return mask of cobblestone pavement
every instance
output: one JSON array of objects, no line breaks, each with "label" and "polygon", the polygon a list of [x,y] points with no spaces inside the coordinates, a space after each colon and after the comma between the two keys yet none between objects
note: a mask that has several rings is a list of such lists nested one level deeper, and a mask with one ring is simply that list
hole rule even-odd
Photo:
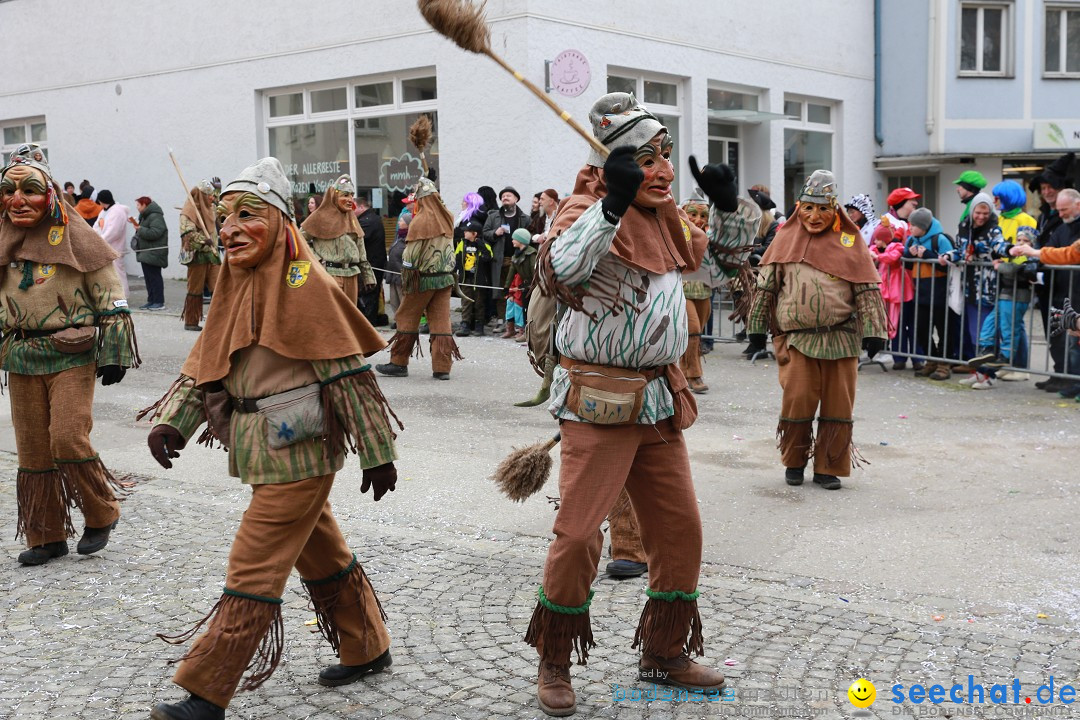
[{"label": "cobblestone pavement", "polygon": [[[1021,629],[999,626],[992,617],[960,616],[934,621],[928,610],[907,603],[843,598],[831,583],[811,578],[791,578],[719,564],[706,564],[702,580],[702,608],[710,663],[735,662],[725,670],[736,697],[729,702],[646,702],[615,698],[649,686],[634,681],[635,654],[629,648],[644,592],[644,581],[599,580],[592,615],[598,644],[588,666],[572,669],[582,717],[769,717],[850,716],[846,687],[858,676],[950,685],[970,673],[988,685],[1018,676],[1031,693],[1048,673],[1074,684],[1080,662],[1075,636],[1061,628]],[[96,557],[71,555],[39,568],[18,568],[9,562],[0,569],[0,590],[7,602],[0,629],[0,718],[146,719],[151,704],[184,696],[171,682],[167,660],[180,654],[152,636],[185,629],[205,613],[219,593],[229,543],[247,492],[238,487],[212,495],[195,492],[170,477],[145,480],[123,505],[124,517],[109,548]],[[325,689],[313,682],[321,666],[334,662],[333,654],[305,622],[313,618],[294,578],[285,597],[286,659],[273,678],[257,691],[238,695],[229,712],[236,718],[539,718],[534,699],[535,656],[520,640],[529,620],[546,544],[541,538],[490,537],[466,528],[457,533],[423,531],[360,520],[346,508],[338,515],[388,611],[394,661],[392,671],[340,689]],[[887,689],[880,686],[875,718],[892,715]],[[4,474],[13,473],[15,463],[7,456],[0,461]],[[9,485],[2,494],[5,508],[15,501]]]},{"label": "cobblestone pavement", "polygon": [[[572,668],[581,717],[855,717],[845,689],[860,675],[877,684],[878,699],[865,717],[934,711],[973,717],[1006,717],[992,708],[890,703],[892,683],[965,683],[968,674],[987,687],[1019,678],[1026,698],[1053,675],[1057,684],[1080,685],[1075,536],[1076,496],[1064,456],[1077,440],[1076,410],[1017,386],[986,396],[894,374],[868,374],[860,383],[860,432],[874,466],[837,493],[783,486],[770,436],[776,414],[775,368],[750,367],[721,346],[705,366],[714,392],[701,399],[702,418],[687,436],[707,532],[701,603],[708,662],[725,670],[734,696],[719,703],[634,701],[636,654],[629,648],[644,596],[645,581],[598,579],[592,612],[597,647],[588,666]],[[521,641],[534,603],[552,517],[541,499],[513,506],[496,495],[485,478],[509,446],[544,437],[553,427],[541,411],[516,411],[508,405],[534,389],[520,346],[488,339],[466,339],[451,383],[431,382],[426,359],[415,363],[413,377],[381,384],[405,421],[399,489],[378,504],[358,493],[359,469],[347,464],[331,495],[337,517],[388,611],[394,661],[391,671],[336,690],[316,685],[317,671],[336,659],[308,622],[313,619],[294,575],[285,596],[286,657],[276,674],[260,689],[235,697],[229,718],[536,718],[534,652]],[[9,420],[0,416],[0,532],[6,540],[0,566],[0,718],[145,719],[153,703],[183,698],[166,661],[182,653],[153,636],[185,630],[206,613],[220,593],[228,549],[249,493],[237,481],[224,479],[224,455],[201,448],[188,449],[172,472],[155,467],[144,448],[146,429],[132,423],[133,410],[158,397],[174,376],[195,334],[179,331],[177,318],[138,316],[145,365],[118,387],[98,390],[94,442],[112,469],[142,476],[108,548],[93,557],[71,555],[34,569],[14,563],[15,467]],[[486,382],[496,370],[514,379],[512,388]],[[1035,704],[996,709],[1050,716]]]}]

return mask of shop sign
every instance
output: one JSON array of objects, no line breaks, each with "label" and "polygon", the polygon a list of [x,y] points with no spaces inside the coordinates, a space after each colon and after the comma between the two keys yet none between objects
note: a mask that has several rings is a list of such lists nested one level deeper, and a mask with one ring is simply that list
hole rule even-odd
[{"label": "shop sign", "polygon": [[589,86],[591,77],[590,66],[584,54],[576,50],[566,50],[559,54],[552,62],[550,68],[550,86],[561,94],[570,97],[576,97],[582,94]]},{"label": "shop sign", "polygon": [[1080,150],[1080,119],[1071,121],[1038,121],[1034,122],[1033,145],[1034,150]]},{"label": "shop sign", "polygon": [[419,157],[407,152],[400,156],[387,160],[382,163],[380,170],[380,184],[393,192],[400,192],[407,193],[413,190],[423,175],[423,167]]}]

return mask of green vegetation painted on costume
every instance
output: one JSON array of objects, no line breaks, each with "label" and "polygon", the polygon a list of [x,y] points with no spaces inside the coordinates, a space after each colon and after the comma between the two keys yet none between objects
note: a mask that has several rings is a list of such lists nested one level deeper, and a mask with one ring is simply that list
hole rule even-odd
[{"label": "green vegetation painted on costume", "polygon": [[650,599],[671,602],[678,600],[689,602],[695,602],[699,598],[700,592],[698,589],[690,593],[679,591],[662,592],[653,590],[650,588],[646,588],[646,594]]},{"label": "green vegetation painted on costume", "polygon": [[350,369],[340,372],[325,380],[320,380],[320,385],[325,387],[325,386],[347,377],[369,371],[371,367],[369,363],[362,366],[363,367]]},{"label": "green vegetation painted on costume", "polygon": [[318,586],[328,584],[339,581],[351,574],[358,563],[357,557],[354,552],[351,562],[343,569],[331,575],[321,579],[313,580],[301,579],[307,586]]},{"label": "green vegetation painted on costume", "polygon": [[546,596],[542,586],[539,586],[537,593],[539,603],[549,610],[558,614],[573,615],[581,615],[587,613],[594,595],[594,591],[590,590],[586,602],[580,606],[574,607],[563,606],[552,603]]},{"label": "green vegetation painted on costume", "polygon": [[233,590],[226,588],[222,591],[224,595],[247,599],[261,602],[269,604],[274,604],[279,605],[283,604],[283,600],[280,598],[275,598],[256,595]]}]

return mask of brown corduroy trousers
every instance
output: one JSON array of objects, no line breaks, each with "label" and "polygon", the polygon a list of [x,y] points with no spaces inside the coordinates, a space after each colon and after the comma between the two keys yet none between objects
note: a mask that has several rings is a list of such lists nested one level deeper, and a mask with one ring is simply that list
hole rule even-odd
[{"label": "brown corduroy trousers", "polygon": [[[418,333],[420,318],[426,313],[431,339],[430,346],[432,371],[450,373],[454,357],[457,352],[456,343],[453,339],[450,312],[450,302],[453,286],[439,289],[404,294],[395,316],[398,334],[391,348],[391,363],[402,366],[407,366],[414,348],[419,339]],[[398,339],[403,337],[408,341],[402,341]]]},{"label": "brown corduroy trousers", "polygon": [[628,494],[624,488],[620,493],[608,516],[612,560],[627,560],[640,563],[646,563],[646,557],[642,544],[636,516]]},{"label": "brown corduroy trousers", "polygon": [[212,263],[202,263],[187,265],[187,291],[183,313],[183,322],[187,325],[196,325],[200,323],[203,317],[203,303],[202,299],[204,287],[208,287],[212,294],[214,290],[220,266]]},{"label": "brown corduroy trousers", "polygon": [[[701,564],[702,530],[684,437],[669,418],[655,425],[634,425],[608,426],[572,421],[561,422],[560,506],[553,528],[555,538],[549,549],[544,572],[543,588],[548,601],[560,606],[579,607],[587,601],[603,546],[602,524],[625,487],[640,528],[641,541],[649,567],[649,587],[656,592],[695,592]],[[666,658],[680,655],[691,631],[691,618],[686,617],[684,622],[655,623],[638,625],[644,635],[642,647]],[[569,661],[571,646],[563,641],[545,651],[546,630],[538,629],[535,645],[542,659],[561,664]],[[648,637],[662,627],[666,637]]]},{"label": "brown corduroy trousers", "polygon": [[89,364],[46,375],[9,374],[9,386],[12,417],[19,463],[18,490],[20,525],[30,547],[65,540],[71,533],[69,499],[77,505],[83,514],[87,528],[104,528],[120,517],[119,507],[110,484],[111,480],[90,442],[96,365]]},{"label": "brown corduroy trousers", "polygon": [[[858,362],[855,357],[830,360],[809,357],[789,346],[787,351],[791,360],[779,366],[779,381],[783,390],[780,422],[778,428],[778,438],[784,466],[789,468],[804,467],[812,456],[814,463],[814,472],[848,478],[852,467],[852,417],[855,398]],[[812,439],[812,427],[815,414],[818,414],[817,437]]]},{"label": "brown corduroy trousers", "polygon": [[331,276],[337,285],[355,305],[357,301],[359,292],[359,275],[355,275],[347,277],[335,275]]},{"label": "brown corduroy trousers", "polygon": [[711,301],[707,299],[695,300],[687,298],[686,302],[688,329],[689,335],[687,348],[680,360],[681,369],[687,378],[699,378],[703,377],[700,347],[700,337],[711,313]]},{"label": "brown corduroy trousers", "polygon": [[[280,599],[293,566],[307,585],[336,581],[331,606],[321,608],[314,592],[311,597],[317,613],[329,610],[329,621],[336,631],[342,665],[360,665],[371,661],[389,649],[390,641],[374,591],[357,564],[358,582],[350,582],[348,576],[338,577],[354,560],[332,512],[328,499],[335,475],[331,474],[290,483],[253,485],[251,501],[241,521],[229,555],[226,590],[267,599]],[[259,622],[251,622],[252,611],[257,613],[270,603],[240,599],[236,612],[221,611],[214,613],[206,632],[196,640],[175,673],[173,682],[219,706],[226,707],[265,636],[270,632],[271,617]]]}]

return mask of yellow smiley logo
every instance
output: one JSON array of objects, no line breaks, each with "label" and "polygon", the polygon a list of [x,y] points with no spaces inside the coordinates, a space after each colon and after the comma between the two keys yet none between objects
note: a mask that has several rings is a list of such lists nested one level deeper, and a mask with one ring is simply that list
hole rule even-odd
[{"label": "yellow smiley logo", "polygon": [[858,708],[866,708],[873,704],[876,698],[876,687],[866,679],[860,678],[853,683],[848,689],[848,698],[852,705]]},{"label": "yellow smiley logo", "polygon": [[840,240],[842,246],[847,247],[851,247],[854,245],[855,239],[854,235],[847,233],[842,233]]}]

